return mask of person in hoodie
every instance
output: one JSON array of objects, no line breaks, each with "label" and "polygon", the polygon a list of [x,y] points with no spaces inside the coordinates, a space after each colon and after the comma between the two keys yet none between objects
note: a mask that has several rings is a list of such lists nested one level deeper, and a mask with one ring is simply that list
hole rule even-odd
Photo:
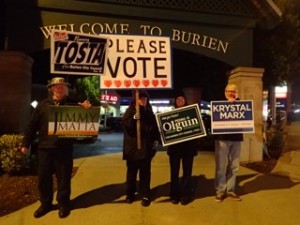
[{"label": "person in hoodie", "polygon": [[[197,154],[197,140],[190,140],[183,142],[179,143],[168,146],[167,152],[169,157],[170,171],[170,199],[173,204],[178,204],[179,202],[183,205],[187,205],[190,202],[193,191],[192,182],[192,171],[194,158]],[[187,104],[186,98],[183,93],[178,93],[174,99],[175,103],[174,104],[175,108],[185,107]],[[180,180],[179,176],[180,168],[182,165],[183,174]]]},{"label": "person in hoodie", "polygon": [[[126,184],[126,203],[132,203],[135,199],[135,194],[137,191],[137,176],[139,173],[139,193],[142,199],[141,202],[142,206],[149,206],[151,203],[150,189],[151,171],[151,161],[155,153],[154,148],[159,139],[159,133],[154,113],[153,114],[152,108],[149,102],[149,96],[145,91],[140,91],[138,102],[140,109],[138,114],[136,111],[136,103],[135,96],[133,99],[125,113],[122,119],[122,123],[124,131],[123,158],[126,162],[127,167]],[[138,150],[137,143],[137,121],[140,120],[141,144],[141,148]]]}]

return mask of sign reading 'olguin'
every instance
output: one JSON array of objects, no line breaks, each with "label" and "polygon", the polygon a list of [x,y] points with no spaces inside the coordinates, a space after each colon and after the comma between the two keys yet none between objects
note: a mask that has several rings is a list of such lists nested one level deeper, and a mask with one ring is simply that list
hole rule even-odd
[{"label": "sign reading 'olguin'", "polygon": [[161,135],[161,138],[163,146],[166,146],[187,141],[205,136],[206,136],[206,131],[202,120],[201,115],[198,104],[195,104],[180,108],[170,111],[156,114],[156,118]]},{"label": "sign reading 'olguin'", "polygon": [[49,116],[48,131],[48,135],[67,136],[91,136],[98,135],[99,127],[99,107],[92,107],[88,109],[84,109],[83,107],[79,106],[49,106]]}]

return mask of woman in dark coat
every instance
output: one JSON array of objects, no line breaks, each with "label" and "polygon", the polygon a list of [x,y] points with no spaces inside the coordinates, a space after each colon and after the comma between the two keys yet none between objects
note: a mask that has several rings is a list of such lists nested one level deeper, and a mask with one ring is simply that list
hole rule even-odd
[{"label": "woman in dark coat", "polygon": [[[123,157],[127,164],[126,189],[126,202],[131,203],[135,200],[136,184],[138,171],[139,173],[139,192],[142,198],[142,206],[149,206],[151,201],[150,196],[151,164],[151,160],[154,155],[153,148],[155,141],[159,140],[159,134],[158,129],[153,111],[149,101],[149,96],[144,92],[139,93],[139,100],[140,112],[138,115],[136,112],[135,100],[134,98],[129,107],[126,111],[122,119],[122,122],[124,130]],[[140,120],[141,124],[141,149],[137,149],[137,120]]]},{"label": "woman in dark coat", "polygon": [[[193,190],[191,182],[192,175],[193,161],[194,158],[197,154],[197,140],[191,140],[184,142],[180,143],[171,145],[168,147],[168,151],[170,166],[171,174],[170,193],[170,197],[173,204],[178,204],[180,201],[182,205],[187,205],[190,201],[190,195],[192,194]],[[179,94],[175,99],[175,108],[186,106],[186,99],[183,94]],[[182,162],[183,175],[180,181],[179,173],[181,164]]]}]

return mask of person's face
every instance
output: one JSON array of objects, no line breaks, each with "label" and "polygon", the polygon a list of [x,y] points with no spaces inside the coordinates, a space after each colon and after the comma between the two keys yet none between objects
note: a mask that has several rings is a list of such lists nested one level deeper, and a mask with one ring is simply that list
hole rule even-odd
[{"label": "person's face", "polygon": [[66,85],[60,84],[56,84],[51,87],[52,95],[53,95],[53,99],[58,101],[65,97],[67,95],[68,91],[68,87]]},{"label": "person's face", "polygon": [[145,107],[147,104],[147,97],[146,97],[143,96],[139,98],[139,103],[140,105]]},{"label": "person's face", "polygon": [[181,107],[185,106],[186,102],[185,98],[182,96],[180,96],[176,98],[176,105],[177,107]]},{"label": "person's face", "polygon": [[234,99],[236,99],[237,95],[237,92],[229,87],[225,90],[225,96],[227,100]]}]

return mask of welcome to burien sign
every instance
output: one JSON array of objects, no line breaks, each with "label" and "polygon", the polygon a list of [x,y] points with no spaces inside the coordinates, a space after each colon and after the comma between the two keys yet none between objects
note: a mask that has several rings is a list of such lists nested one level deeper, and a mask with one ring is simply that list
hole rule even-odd
[{"label": "welcome to burien sign", "polygon": [[160,133],[163,146],[168,146],[174,144],[183,142],[206,136],[206,131],[202,120],[201,115],[198,104],[194,104],[188,106],[175,109],[171,111],[156,114],[156,118]]},{"label": "welcome to burien sign", "polygon": [[229,51],[230,44],[228,41],[220,39],[216,35],[212,36],[208,34],[204,33],[197,33],[179,29],[175,27],[168,29],[164,29],[157,25],[144,24],[136,25],[139,32],[134,32],[135,28],[131,30],[132,24],[126,23],[119,23],[97,22],[92,23],[88,22],[74,24],[76,23],[70,23],[56,24],[39,27],[40,30],[46,39],[49,39],[53,30],[59,30],[69,32],[76,32],[84,34],[93,35],[111,34],[115,34],[126,35],[131,34],[151,36],[169,36],[172,42],[179,42],[186,45],[191,45],[195,47],[203,48],[218,52],[221,54],[225,54]]},{"label": "welcome to burien sign", "polygon": [[212,112],[211,120],[212,118],[211,129],[213,134],[239,133],[254,133],[254,127],[253,104],[253,100],[247,100],[243,101],[237,101],[233,103],[226,101],[211,101],[211,114]]}]

